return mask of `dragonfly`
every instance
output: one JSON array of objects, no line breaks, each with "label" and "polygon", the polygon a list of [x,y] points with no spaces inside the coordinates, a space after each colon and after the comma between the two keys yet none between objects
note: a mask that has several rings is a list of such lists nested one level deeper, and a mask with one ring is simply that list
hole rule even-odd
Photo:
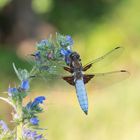
[{"label": "dragonfly", "polygon": [[[93,60],[85,65],[82,65],[81,59],[79,54],[77,52],[73,52],[68,56],[69,58],[69,63],[68,65],[63,67],[65,71],[69,72],[72,75],[64,76],[62,78],[71,85],[75,87],[76,91],[77,98],[81,108],[86,115],[88,114],[88,98],[85,85],[86,84],[93,79],[93,87],[95,82],[95,85],[97,81],[97,84],[103,83],[105,86],[110,82],[111,82],[110,84],[120,81],[128,77],[129,73],[127,70],[122,70],[114,71],[103,73],[97,73],[85,74],[85,72],[98,64],[103,62],[103,60],[108,59],[113,55],[113,56],[120,53],[123,49],[122,47],[116,47],[102,56],[94,60]],[[107,81],[104,81],[105,80]]]}]

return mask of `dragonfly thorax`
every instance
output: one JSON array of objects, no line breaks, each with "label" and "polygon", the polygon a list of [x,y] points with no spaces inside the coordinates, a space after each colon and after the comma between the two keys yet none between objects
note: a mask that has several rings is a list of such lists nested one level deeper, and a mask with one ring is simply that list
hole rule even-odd
[{"label": "dragonfly thorax", "polygon": [[72,52],[74,53],[71,53],[70,57],[69,55],[70,61],[70,67],[73,69],[80,69],[78,70],[82,69],[82,66],[80,56],[77,52]]},{"label": "dragonfly thorax", "polygon": [[76,79],[81,79],[83,74],[82,73],[82,65],[81,61],[80,56],[77,52],[73,52],[69,57],[70,57],[70,67],[73,71],[73,74]]}]

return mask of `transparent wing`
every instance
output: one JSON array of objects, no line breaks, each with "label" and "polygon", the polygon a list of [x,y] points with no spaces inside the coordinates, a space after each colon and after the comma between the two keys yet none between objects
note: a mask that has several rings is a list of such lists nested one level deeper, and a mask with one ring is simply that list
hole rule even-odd
[{"label": "transparent wing", "polygon": [[102,56],[94,60],[93,60],[82,67],[84,68],[88,66],[89,65],[93,66],[94,71],[95,70],[104,66],[106,66],[112,62],[110,61],[114,61],[113,60],[118,58],[121,53],[123,52],[124,48],[122,47],[117,47],[113,49]]},{"label": "transparent wing", "polygon": [[124,70],[118,70],[120,71],[115,71],[103,73],[95,73],[93,79],[89,82],[91,82],[92,86],[98,89],[106,87],[112,85],[125,79],[129,77],[130,73],[128,71]]}]

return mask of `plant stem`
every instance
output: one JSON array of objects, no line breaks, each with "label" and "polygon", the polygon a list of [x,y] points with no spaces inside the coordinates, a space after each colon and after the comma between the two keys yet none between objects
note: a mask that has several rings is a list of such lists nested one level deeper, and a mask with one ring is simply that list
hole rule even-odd
[{"label": "plant stem", "polygon": [[[22,108],[22,98],[21,100],[17,102],[16,111],[17,115],[19,119],[19,121],[17,127],[16,134],[17,132],[16,137],[17,135],[16,140],[23,140],[23,135],[22,137],[23,132],[21,131],[23,131],[23,127],[22,116],[23,115]],[[36,68],[35,66],[34,66],[31,71],[30,74],[30,76],[35,75],[37,73]]]},{"label": "plant stem", "polygon": [[17,139],[15,140],[22,140],[22,122],[18,124],[20,125],[17,126]]},{"label": "plant stem", "polygon": [[17,105],[17,114],[19,118],[19,122],[17,126],[17,132],[16,130],[17,134],[17,139],[15,140],[22,140],[23,139],[22,134],[22,129],[23,125],[22,120],[22,102],[19,102]]}]

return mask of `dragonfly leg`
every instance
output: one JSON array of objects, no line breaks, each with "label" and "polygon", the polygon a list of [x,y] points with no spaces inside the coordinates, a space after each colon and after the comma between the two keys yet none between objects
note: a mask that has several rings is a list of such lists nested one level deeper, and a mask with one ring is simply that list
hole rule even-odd
[{"label": "dragonfly leg", "polygon": [[71,68],[67,67],[63,67],[64,69],[65,70],[71,73],[73,73],[73,70]]}]

